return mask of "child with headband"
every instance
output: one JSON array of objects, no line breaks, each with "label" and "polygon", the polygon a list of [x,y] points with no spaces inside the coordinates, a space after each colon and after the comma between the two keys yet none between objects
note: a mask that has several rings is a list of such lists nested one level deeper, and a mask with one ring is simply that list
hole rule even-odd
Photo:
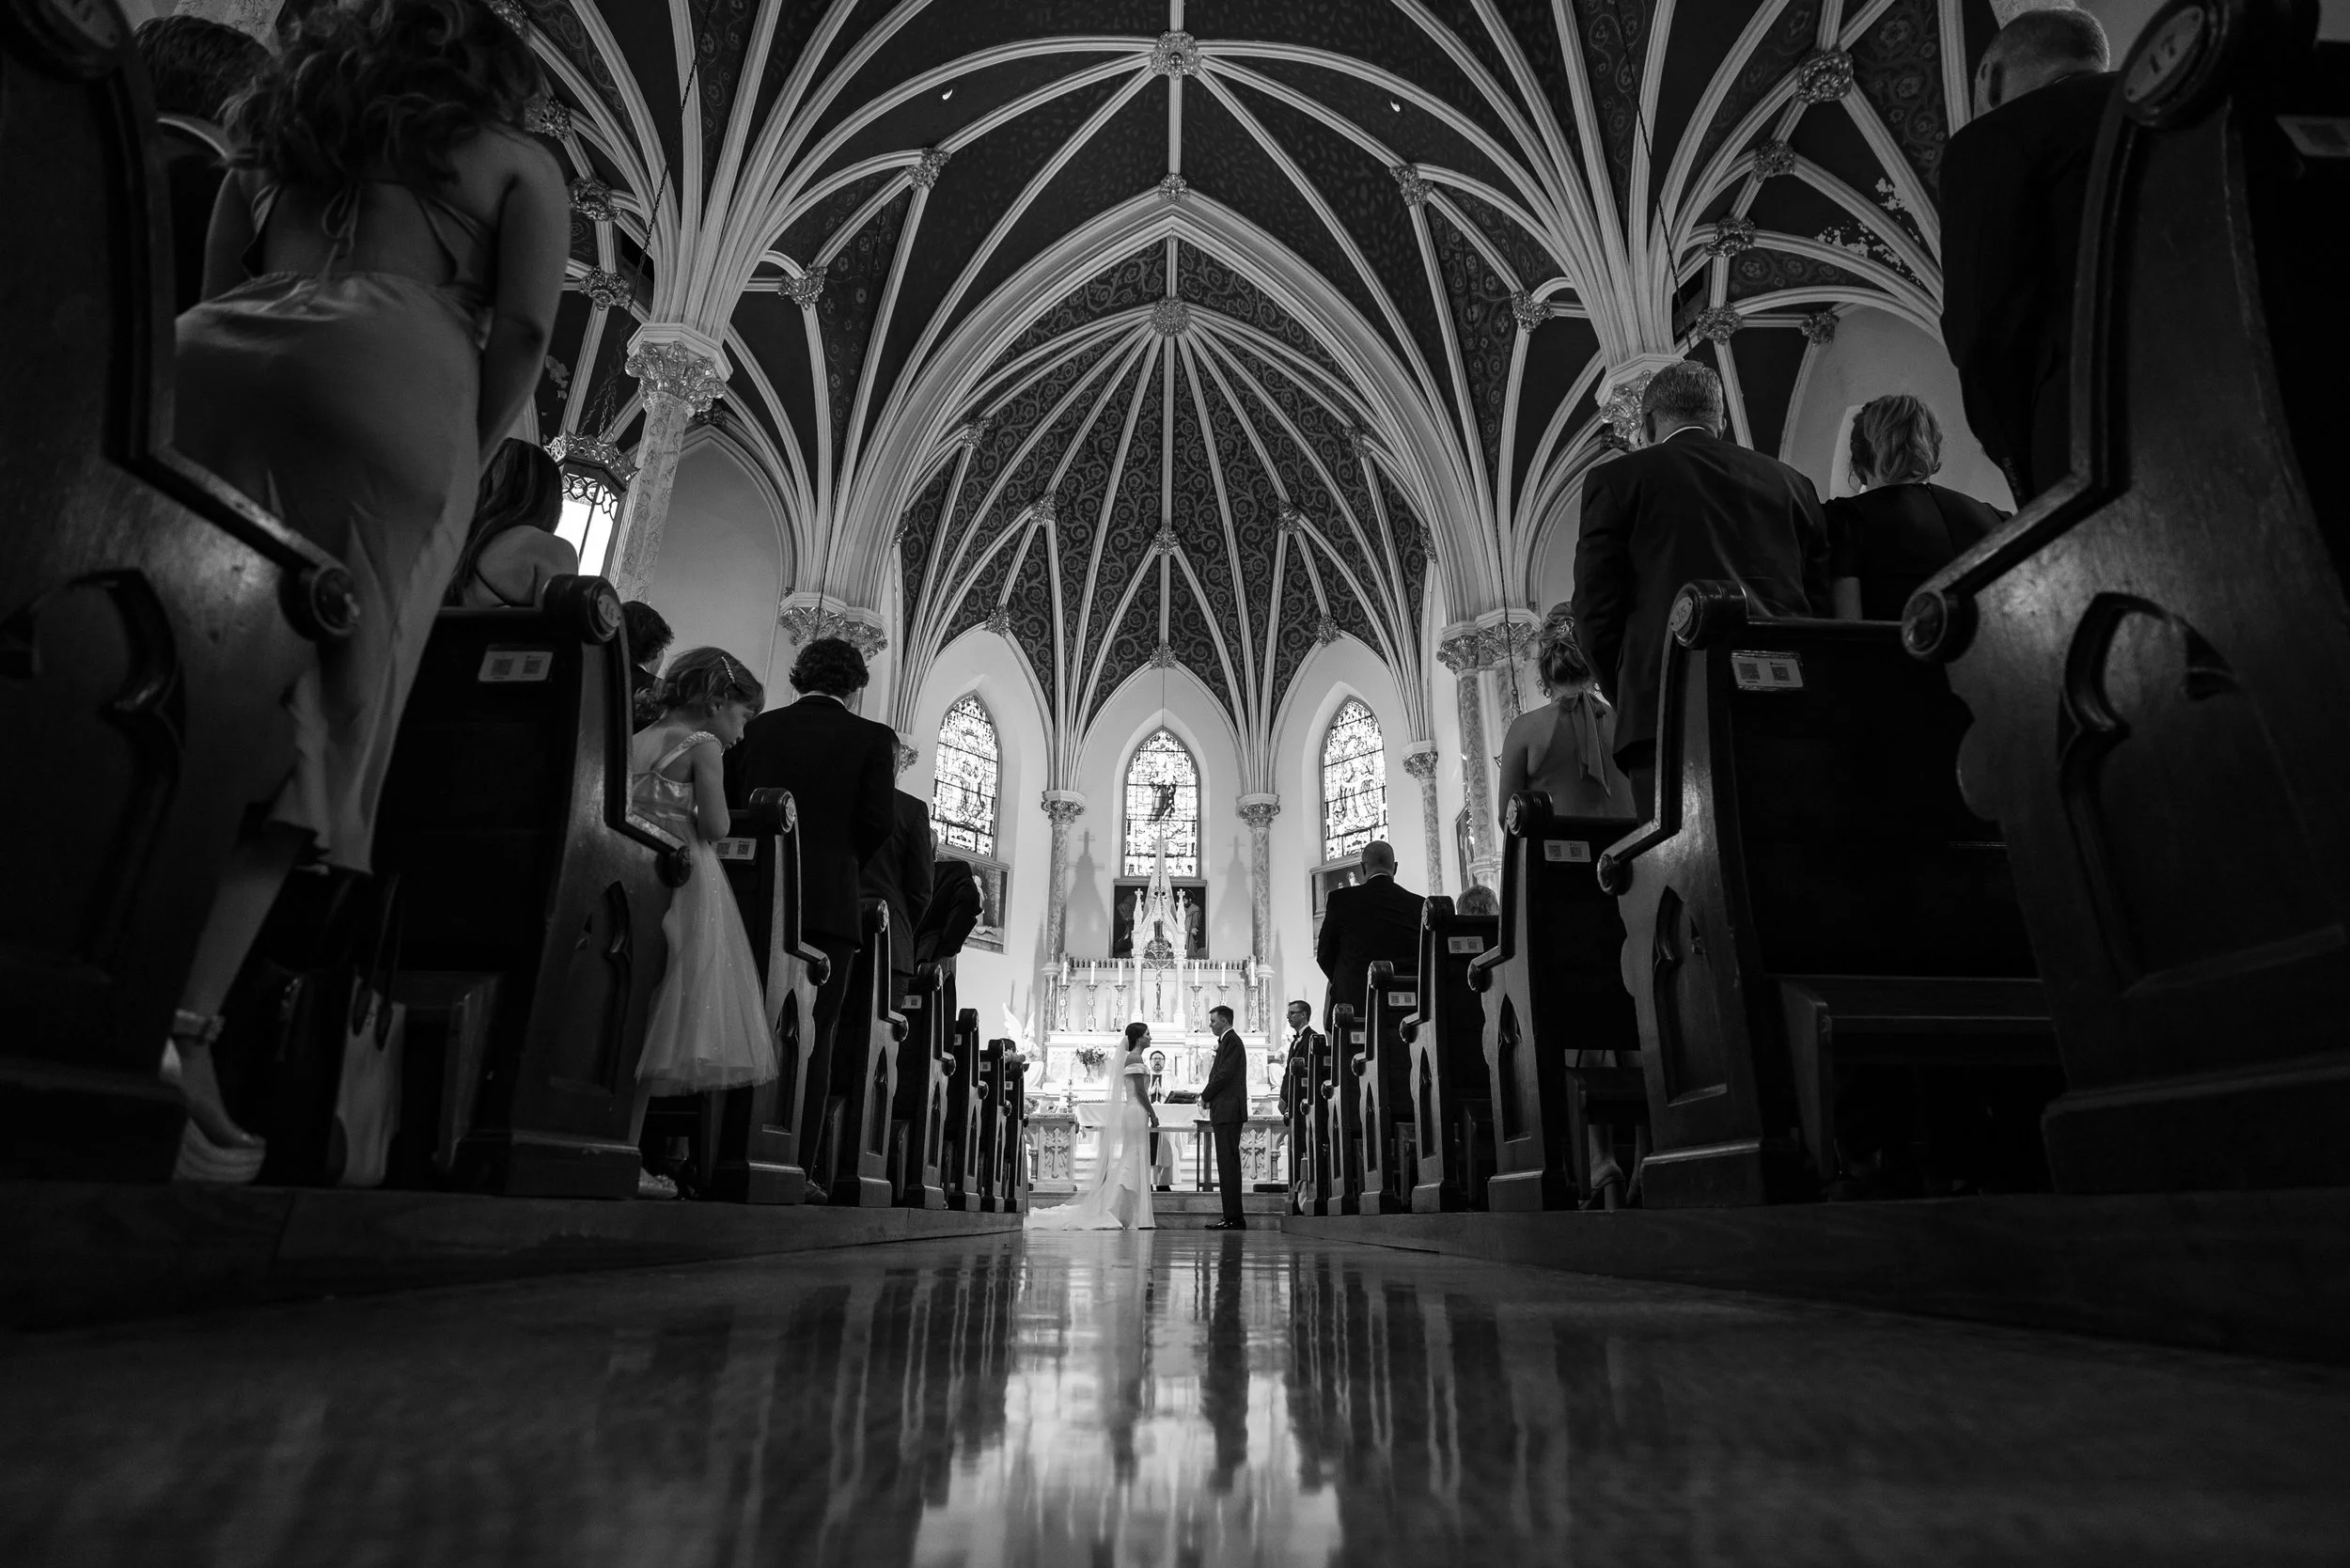
[{"label": "child with headband", "polygon": [[[638,1138],[650,1099],[760,1083],[774,1078],[778,1070],[754,956],[714,847],[731,825],[723,782],[722,758],[763,704],[763,689],[738,660],[721,650],[698,647],[674,660],[662,684],[665,712],[631,742],[631,812],[688,844],[693,874],[675,893],[664,922],[668,963],[654,996],[641,1060],[631,1138]],[[675,1183],[649,1172],[640,1175],[639,1197],[677,1197]]]}]

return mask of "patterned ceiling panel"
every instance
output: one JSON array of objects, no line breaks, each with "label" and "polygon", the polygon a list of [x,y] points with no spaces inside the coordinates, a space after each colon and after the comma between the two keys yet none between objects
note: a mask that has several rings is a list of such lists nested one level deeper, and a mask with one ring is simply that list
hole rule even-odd
[{"label": "patterned ceiling panel", "polygon": [[1927,190],[1937,190],[1941,150],[1948,137],[1948,123],[1942,102],[1942,55],[1937,13],[1932,0],[1893,0],[1882,17],[1855,42],[1852,51],[1856,82]]},{"label": "patterned ceiling panel", "polygon": [[1178,247],[1179,297],[1255,327],[1343,380],[1343,373],[1326,347],[1239,272],[1217,258],[1184,242]]},{"label": "patterned ceiling panel", "polygon": [[[1523,492],[1541,435],[1598,351],[1597,335],[1589,321],[1554,317],[1539,326],[1529,338],[1523,370],[1511,470],[1513,490]],[[1570,415],[1577,429],[1598,417],[1596,406],[1587,398],[1579,416]]]},{"label": "patterned ceiling panel", "polygon": [[1624,211],[1630,198],[1631,169],[1635,159],[1650,151],[1642,146],[1648,129],[1640,124],[1641,74],[1648,50],[1652,0],[1574,0],[1574,9],[1581,33],[1584,59],[1599,121],[1600,139],[1620,212]]},{"label": "patterned ceiling panel", "polygon": [[1744,119],[1817,45],[1820,0],[1788,0],[1758,45],[1739,62],[1732,82],[1700,141],[1698,155],[1700,163],[1709,159]]},{"label": "patterned ceiling panel", "polygon": [[1256,0],[1187,0],[1184,26],[1200,39],[1240,39],[1307,45],[1333,55],[1367,61],[1378,71],[1441,97],[1496,137],[1506,140],[1510,132],[1499,115],[1481,97],[1448,54],[1399,6],[1363,3],[1359,0],[1288,0],[1274,6]]},{"label": "patterned ceiling panel", "polygon": [[878,173],[863,177],[828,195],[798,215],[786,227],[770,248],[804,265],[821,256],[840,228],[886,184],[893,182],[893,175]]},{"label": "patterned ceiling panel", "polygon": [[998,357],[997,366],[1010,363],[1036,348],[1100,318],[1152,302],[1166,294],[1165,247],[1154,242],[1121,262],[1088,279],[1035,322]]},{"label": "patterned ceiling panel", "polygon": [[[1080,717],[1087,722],[1130,676],[1148,666],[1159,643],[1160,611],[1159,580],[1155,572],[1146,577],[1126,614],[1100,644],[1099,664],[1093,667],[1092,698]],[[1211,691],[1220,689],[1220,682],[1211,683]]]},{"label": "patterned ceiling panel", "polygon": [[832,257],[815,312],[823,336],[828,398],[836,451],[845,441],[859,375],[897,253],[900,236],[911,200],[910,190],[892,200],[856,231]]},{"label": "patterned ceiling panel", "polygon": [[[1162,378],[1160,365],[1152,360],[1141,371],[1135,426],[1110,512],[1100,541],[1099,567],[1093,569],[1094,590],[1089,611],[1083,613],[1088,636],[1097,643],[1110,633],[1111,619],[1131,578],[1148,569],[1150,583],[1156,583],[1155,566],[1149,551],[1162,516]],[[1150,640],[1155,647],[1157,623],[1153,610]],[[1078,579],[1077,593],[1083,593],[1083,578]]]},{"label": "patterned ceiling panel", "polygon": [[751,31],[757,21],[758,0],[687,0],[695,50],[693,70],[700,99],[700,123],[706,176],[714,173],[722,155],[726,130],[732,112],[734,96],[751,41]]},{"label": "patterned ceiling panel", "polygon": [[1510,385],[1510,361],[1519,337],[1508,283],[1495,272],[1483,254],[1432,206],[1425,212],[1444,280],[1460,354],[1472,389],[1478,434],[1489,472],[1497,472],[1504,407]]}]

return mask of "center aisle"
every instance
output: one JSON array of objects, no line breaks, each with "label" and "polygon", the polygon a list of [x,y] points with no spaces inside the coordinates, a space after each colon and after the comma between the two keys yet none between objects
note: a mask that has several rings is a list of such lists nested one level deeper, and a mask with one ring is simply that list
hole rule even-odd
[{"label": "center aisle", "polygon": [[1177,1232],[964,1238],[290,1306],[0,1341],[0,1530],[15,1564],[700,1564],[1476,1563],[2338,1563],[2350,1531],[2350,1373],[1384,1250],[1292,1235]]}]

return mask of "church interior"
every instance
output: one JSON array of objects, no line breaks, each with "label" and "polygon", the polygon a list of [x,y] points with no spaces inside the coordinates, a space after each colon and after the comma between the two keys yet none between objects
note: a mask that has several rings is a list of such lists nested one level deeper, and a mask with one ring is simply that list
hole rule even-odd
[{"label": "church interior", "polygon": [[[0,725],[13,831],[0,876],[0,1533],[21,1563],[1637,1563],[2350,1562],[2350,487],[2325,455],[2349,417],[2350,0],[0,0]],[[396,491],[231,465],[239,426],[301,416],[290,356],[235,396],[199,377],[338,300],[422,298],[349,260],[390,222],[372,194],[323,208],[315,278],[270,257],[300,183],[238,138],[316,145],[253,105],[431,24],[447,55],[533,72],[502,219],[468,217],[473,164],[414,205],[442,301],[495,258],[473,315],[378,332],[386,366],[451,333],[462,397],[331,352],[329,368],[406,430],[456,420],[462,484],[419,502],[439,543],[384,542]],[[1855,532],[1895,488],[1973,520],[1880,594]],[[1120,1108],[1148,1117],[1147,1229],[1031,1229],[1109,1185]],[[1803,577],[1778,591],[1719,476],[1786,497]],[[676,1062],[724,992],[747,999],[758,1073]],[[375,702],[365,807],[306,787]],[[2025,90],[2026,39],[2094,39],[2106,56]],[[266,83],[197,107],[175,38]],[[530,191],[546,195],[543,321],[519,320]],[[2044,180],[2010,129],[2087,103]],[[777,739],[813,705],[870,752]],[[2038,310],[2033,366],[1979,349]],[[484,526],[509,471],[540,520]],[[1928,459],[1887,467],[1891,418]],[[277,446],[333,447],[328,415]]]}]

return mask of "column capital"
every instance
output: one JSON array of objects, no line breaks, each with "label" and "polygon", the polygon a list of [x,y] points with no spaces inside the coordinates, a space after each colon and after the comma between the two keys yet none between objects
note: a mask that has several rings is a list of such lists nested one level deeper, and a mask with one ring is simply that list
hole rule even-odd
[{"label": "column capital", "polygon": [[1487,662],[1496,665],[1528,657],[1539,631],[1540,619],[1531,609],[1508,608],[1478,617],[1476,632],[1483,640]]},{"label": "column capital", "polygon": [[703,412],[725,391],[730,369],[722,346],[716,340],[683,323],[651,323],[641,325],[629,341],[624,368],[640,382],[648,397],[669,397],[685,402],[696,415]]},{"label": "column capital", "polygon": [[1268,828],[1279,810],[1279,796],[1275,793],[1255,792],[1239,795],[1236,805],[1236,813],[1254,829],[1262,830]]},{"label": "column capital", "polygon": [[1418,781],[1423,789],[1430,788],[1439,764],[1440,750],[1433,742],[1415,743],[1414,748],[1407,751],[1403,760],[1403,770]]},{"label": "column capital", "polygon": [[1645,436],[1641,429],[1640,401],[1648,383],[1658,369],[1680,361],[1683,356],[1672,353],[1650,353],[1632,355],[1606,370],[1594,398],[1619,439],[1630,447],[1644,444]]},{"label": "column capital", "polygon": [[896,746],[896,771],[901,774],[907,768],[918,760],[919,753],[917,749],[901,740]]},{"label": "column capital", "polygon": [[1058,826],[1073,823],[1082,816],[1086,804],[1084,795],[1075,792],[1058,790],[1045,790],[1041,795],[1040,804],[1046,816]]},{"label": "column capital", "polygon": [[1488,660],[1485,643],[1480,629],[1471,623],[1457,623],[1440,633],[1436,650],[1438,660],[1456,675],[1467,675],[1485,666]]},{"label": "column capital", "polygon": [[793,643],[803,645],[823,636],[838,636],[850,642],[865,658],[871,659],[889,645],[881,617],[870,610],[844,604],[827,596],[803,592],[790,595],[779,605],[777,622]]}]

